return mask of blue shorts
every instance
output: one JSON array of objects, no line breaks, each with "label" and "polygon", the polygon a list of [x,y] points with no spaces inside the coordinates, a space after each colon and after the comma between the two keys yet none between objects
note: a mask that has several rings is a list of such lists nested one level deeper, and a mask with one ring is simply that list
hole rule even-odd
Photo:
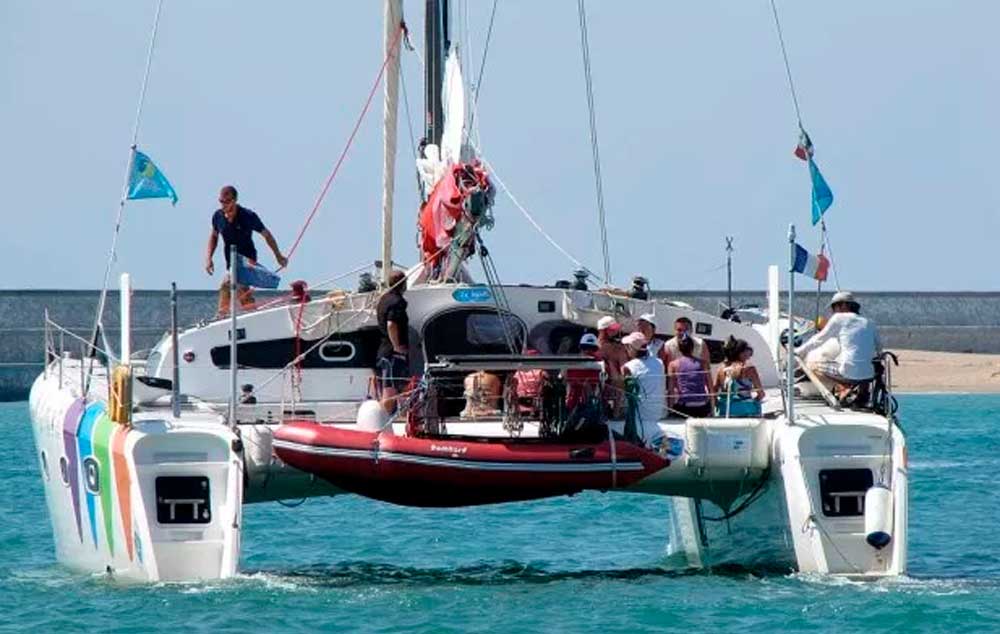
[{"label": "blue shorts", "polygon": [[380,391],[390,387],[400,393],[405,390],[410,380],[409,362],[405,356],[395,354],[389,357],[382,357],[377,360],[376,367]]}]

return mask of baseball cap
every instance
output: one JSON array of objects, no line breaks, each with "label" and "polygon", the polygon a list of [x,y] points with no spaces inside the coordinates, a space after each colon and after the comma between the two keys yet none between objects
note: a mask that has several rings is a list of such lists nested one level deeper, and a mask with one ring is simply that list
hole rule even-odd
[{"label": "baseball cap", "polygon": [[598,348],[599,344],[596,334],[595,336],[593,333],[585,333],[581,338],[579,342],[579,346],[582,347],[586,346]]},{"label": "baseball cap", "polygon": [[635,349],[643,349],[647,344],[647,339],[641,332],[634,332],[627,335],[622,339],[622,343],[630,346]]},{"label": "baseball cap", "polygon": [[621,325],[616,321],[614,317],[608,316],[604,316],[598,321],[597,326],[597,330],[609,330],[613,332],[617,331],[621,329]]},{"label": "baseball cap", "polygon": [[646,313],[639,316],[638,321],[644,321],[654,326],[656,325],[654,313]]}]

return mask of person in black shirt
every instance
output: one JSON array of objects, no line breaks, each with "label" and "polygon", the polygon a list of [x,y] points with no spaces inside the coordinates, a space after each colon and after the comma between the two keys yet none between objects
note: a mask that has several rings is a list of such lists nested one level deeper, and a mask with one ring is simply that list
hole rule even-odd
[{"label": "person in black shirt", "polygon": [[396,396],[405,389],[410,378],[408,354],[408,345],[409,323],[407,312],[407,303],[403,296],[406,289],[406,275],[400,271],[394,271],[390,277],[390,285],[379,301],[377,307],[377,318],[381,339],[377,354],[376,369],[378,380],[379,396],[382,406],[389,415],[396,410]]},{"label": "person in black shirt", "polygon": [[[287,259],[282,254],[273,235],[267,230],[257,214],[251,210],[237,204],[238,193],[235,187],[227,185],[220,190],[219,201],[221,208],[215,211],[212,217],[212,227],[208,241],[205,268],[206,272],[211,276],[214,272],[213,256],[221,234],[224,244],[224,255],[228,272],[230,263],[230,246],[235,243],[237,253],[247,259],[254,266],[257,262],[257,253],[253,240],[253,232],[259,232],[272,251],[280,268],[287,266]],[[220,287],[219,302],[217,316],[221,317],[228,314],[230,302],[229,281],[227,274]],[[252,310],[255,304],[251,288],[240,285],[237,290],[242,308]]]}]

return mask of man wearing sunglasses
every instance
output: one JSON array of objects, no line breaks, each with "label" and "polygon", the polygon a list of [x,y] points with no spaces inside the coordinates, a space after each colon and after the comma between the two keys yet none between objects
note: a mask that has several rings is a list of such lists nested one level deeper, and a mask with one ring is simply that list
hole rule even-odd
[{"label": "man wearing sunglasses", "polygon": [[[215,211],[212,218],[212,226],[207,247],[205,270],[211,276],[214,272],[213,256],[218,243],[219,235],[223,238],[225,259],[227,271],[230,267],[230,246],[235,244],[237,253],[247,259],[250,266],[257,265],[257,253],[253,238],[253,231],[260,233],[273,253],[280,269],[287,265],[287,258],[282,254],[274,237],[265,227],[257,214],[237,203],[238,193],[235,187],[228,185],[220,189],[219,200],[220,208]],[[217,317],[225,317],[229,311],[230,300],[229,279],[226,274],[220,287]],[[237,288],[237,296],[243,310],[251,310],[256,306],[251,287],[240,285]]]}]

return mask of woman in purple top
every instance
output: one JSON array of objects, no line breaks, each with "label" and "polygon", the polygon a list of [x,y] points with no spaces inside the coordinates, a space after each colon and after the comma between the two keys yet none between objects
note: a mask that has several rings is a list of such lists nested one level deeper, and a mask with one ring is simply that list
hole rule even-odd
[{"label": "woman in purple top", "polygon": [[703,366],[702,360],[693,356],[694,342],[689,336],[682,336],[677,343],[681,356],[671,361],[668,366],[668,401],[672,412],[689,417],[702,418],[711,416],[714,409],[714,398],[711,393],[709,377]]}]

